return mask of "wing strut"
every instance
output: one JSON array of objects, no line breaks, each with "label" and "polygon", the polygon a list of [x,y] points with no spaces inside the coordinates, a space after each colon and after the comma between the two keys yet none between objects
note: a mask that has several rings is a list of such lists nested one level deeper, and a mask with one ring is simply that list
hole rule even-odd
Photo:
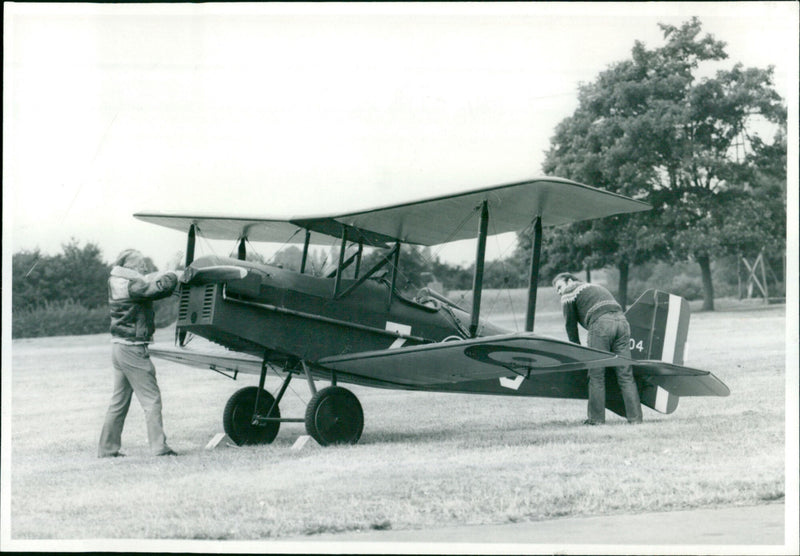
[{"label": "wing strut", "polygon": [[306,265],[308,257],[308,253],[311,233],[310,229],[306,229],[305,234],[304,245],[301,263],[300,272],[302,275],[305,271]]},{"label": "wing strut", "polygon": [[399,260],[401,245],[398,240],[395,245],[391,263],[392,266],[390,287],[388,291],[387,310],[391,308],[393,293],[395,290],[398,272]]},{"label": "wing strut", "polygon": [[342,241],[339,253],[339,257],[337,269],[335,276],[334,291],[334,298],[338,297],[339,293],[343,268],[343,264],[347,243],[348,231],[346,226],[342,226]]},{"label": "wing strut", "polygon": [[[187,238],[187,243],[184,268],[188,268],[194,259],[196,238],[196,224],[191,224],[188,231]],[[178,346],[183,346],[186,339],[187,333],[186,331],[179,331],[176,326],[175,341]]]},{"label": "wing strut", "polygon": [[485,254],[486,242],[488,227],[488,201],[484,200],[481,205],[480,217],[475,269],[473,279],[473,297],[470,330],[470,337],[476,337],[479,321]]},{"label": "wing strut", "polygon": [[538,278],[540,261],[542,234],[542,221],[541,216],[537,216],[534,222],[534,235],[532,245],[532,252],[529,282],[528,305],[527,309],[525,330],[529,332],[533,332],[537,297],[538,283]]},{"label": "wing strut", "polygon": [[196,233],[196,225],[192,224],[189,228],[187,240],[187,245],[185,259],[185,265],[186,269],[192,262],[194,258],[195,249]]},{"label": "wing strut", "polygon": [[[384,266],[388,264],[394,264],[395,268],[397,265],[396,259],[399,254],[400,244],[399,241],[386,255],[364,274],[360,276],[360,271],[357,266],[356,277],[357,275],[357,280],[337,296],[340,298],[344,297],[348,294],[362,284]],[[390,297],[387,303],[391,304],[391,290],[389,293]],[[360,258],[357,263],[360,265]]]}]

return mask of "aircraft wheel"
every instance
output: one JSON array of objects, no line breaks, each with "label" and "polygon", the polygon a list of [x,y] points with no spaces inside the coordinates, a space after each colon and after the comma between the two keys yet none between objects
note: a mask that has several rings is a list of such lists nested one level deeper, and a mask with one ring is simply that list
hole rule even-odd
[{"label": "aircraft wheel", "polygon": [[[280,425],[278,421],[254,425],[252,423],[258,387],[253,386],[240,389],[231,396],[226,404],[223,415],[223,424],[225,433],[238,445],[251,444],[269,444],[274,440],[278,433]],[[265,390],[260,391],[258,413],[265,416],[274,402],[274,397]],[[277,405],[270,416],[279,418],[281,414]]]},{"label": "aircraft wheel", "polygon": [[355,395],[347,389],[335,386],[330,386],[318,391],[312,398],[307,407],[305,417],[306,430],[320,445],[325,446],[332,444],[354,444],[358,442],[363,429],[363,412],[360,403]]}]

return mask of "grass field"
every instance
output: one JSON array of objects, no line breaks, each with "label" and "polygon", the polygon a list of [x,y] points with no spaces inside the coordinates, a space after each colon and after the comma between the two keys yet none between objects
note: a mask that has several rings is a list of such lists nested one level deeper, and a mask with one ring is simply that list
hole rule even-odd
[{"label": "grass field", "polygon": [[[148,456],[143,413],[134,400],[122,440],[126,458],[96,459],[96,445],[111,390],[109,335],[16,340],[12,343],[12,398],[11,534],[13,539],[267,539],[365,529],[416,529],[461,524],[494,524],[573,516],[763,503],[784,500],[785,308],[720,302],[721,311],[692,315],[688,365],[713,371],[733,391],[729,398],[683,398],[675,414],[663,416],[645,408],[645,424],[633,428],[611,413],[605,427],[583,427],[585,401],[402,392],[351,387],[363,404],[366,428],[357,446],[321,448],[311,440],[302,450],[291,450],[293,442],[306,432],[301,424],[284,424],[274,445],[205,451],[204,446],[221,428],[221,413],[227,399],[236,389],[258,382],[251,376],[235,382],[216,374],[156,360],[164,404],[164,421],[170,444],[183,455],[175,459]],[[280,407],[283,416],[302,416],[309,394],[304,381],[295,381]],[[537,332],[564,339],[559,314],[546,310],[537,317]],[[499,317],[508,325],[524,320],[524,312]],[[160,330],[156,340],[170,342],[172,330]],[[277,389],[278,379],[269,379],[268,389]]]}]

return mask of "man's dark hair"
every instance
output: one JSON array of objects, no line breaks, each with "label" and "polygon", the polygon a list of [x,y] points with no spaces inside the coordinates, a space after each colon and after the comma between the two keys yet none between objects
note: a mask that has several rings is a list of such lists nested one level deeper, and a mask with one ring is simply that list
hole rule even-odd
[{"label": "man's dark hair", "polygon": [[579,278],[574,275],[570,273],[565,272],[557,275],[555,277],[552,281],[551,285],[555,285],[556,282],[562,279],[564,279],[574,281],[580,281]]}]

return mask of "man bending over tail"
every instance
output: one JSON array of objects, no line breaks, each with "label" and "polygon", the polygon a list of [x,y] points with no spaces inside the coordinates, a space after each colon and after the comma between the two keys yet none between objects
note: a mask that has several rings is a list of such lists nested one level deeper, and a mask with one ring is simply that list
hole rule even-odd
[{"label": "man bending over tail", "polygon": [[[578,322],[588,331],[587,342],[589,347],[606,351],[630,358],[630,327],[619,305],[608,290],[596,284],[582,282],[572,274],[562,272],[554,278],[553,285],[560,296],[566,324],[566,330],[570,341],[580,344],[577,326]],[[605,380],[606,368],[596,368],[588,370],[588,418],[583,424],[592,425],[605,423]],[[642,412],[638,392],[630,366],[614,367],[624,403],[627,420],[631,423],[642,423]]]}]

